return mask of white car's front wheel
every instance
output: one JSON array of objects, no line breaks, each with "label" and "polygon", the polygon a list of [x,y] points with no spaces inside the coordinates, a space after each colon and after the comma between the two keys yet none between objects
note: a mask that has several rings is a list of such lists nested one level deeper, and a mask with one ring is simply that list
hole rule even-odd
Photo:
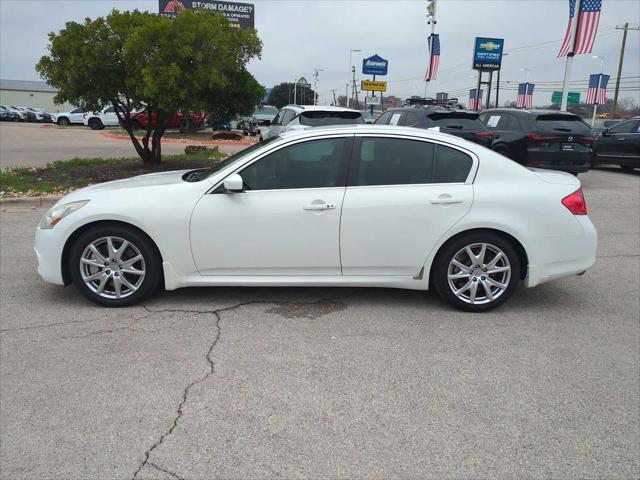
[{"label": "white car's front wheel", "polygon": [[439,253],[434,264],[433,275],[433,283],[438,293],[445,301],[462,310],[474,312],[486,311],[496,307],[503,303],[512,295],[520,280],[521,264],[518,253],[510,241],[499,235],[488,232],[464,235],[447,244]]},{"label": "white car's front wheel", "polygon": [[69,269],[74,284],[79,291],[91,301],[104,306],[119,307],[133,305],[145,299],[157,289],[162,277],[161,259],[154,244],[145,236],[135,230],[119,225],[105,225],[93,228],[82,234],[73,245],[69,257]]}]

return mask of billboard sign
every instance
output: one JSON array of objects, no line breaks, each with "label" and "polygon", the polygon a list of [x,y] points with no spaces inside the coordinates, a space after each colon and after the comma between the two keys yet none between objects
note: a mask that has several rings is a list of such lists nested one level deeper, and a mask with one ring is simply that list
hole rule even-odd
[{"label": "billboard sign", "polygon": [[485,71],[498,70],[500,69],[502,59],[504,43],[504,39],[480,37],[476,37],[475,42],[473,58],[473,69]]},{"label": "billboard sign", "polygon": [[388,71],[388,61],[379,56],[376,54],[368,58],[363,59],[362,68],[362,73],[368,75],[387,75]]},{"label": "billboard sign", "polygon": [[203,0],[159,0],[159,14],[169,16],[173,16],[181,11],[189,9],[194,10],[204,10],[222,13],[234,28],[254,28],[254,17],[255,9],[253,4],[223,1]]},{"label": "billboard sign", "polygon": [[387,81],[375,81],[365,80],[361,82],[361,91],[377,91],[386,92],[387,88]]}]

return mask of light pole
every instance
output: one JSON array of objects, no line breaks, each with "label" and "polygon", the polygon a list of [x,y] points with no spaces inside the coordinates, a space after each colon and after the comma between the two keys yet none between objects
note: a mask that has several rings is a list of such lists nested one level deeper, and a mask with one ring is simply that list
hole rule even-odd
[{"label": "light pole", "polygon": [[318,92],[319,72],[325,71],[323,70],[325,69],[314,68],[314,105],[317,105]]},{"label": "light pole", "polygon": [[[352,54],[355,52],[362,52],[362,50],[360,49],[350,49],[349,60],[349,72],[355,71],[355,67],[352,63]],[[347,100],[346,106],[349,107],[350,100],[348,94],[346,102]],[[355,92],[353,90],[352,92],[352,96],[353,96]],[[354,87],[355,89],[355,84]]]},{"label": "light pole", "polygon": [[605,57],[596,55],[591,58],[600,60],[600,73],[598,77],[598,82],[596,88],[593,111],[592,120],[591,126],[594,127],[597,110],[600,85],[601,84],[604,65]]},{"label": "light pole", "polygon": [[520,68],[520,71],[522,71],[526,72],[526,81],[527,85],[529,83],[530,73],[530,69],[526,68]]}]

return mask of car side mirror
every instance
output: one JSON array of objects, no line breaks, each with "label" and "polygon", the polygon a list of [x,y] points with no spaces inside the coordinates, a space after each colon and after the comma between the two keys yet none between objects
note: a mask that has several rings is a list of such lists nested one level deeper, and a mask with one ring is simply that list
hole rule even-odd
[{"label": "car side mirror", "polygon": [[601,136],[605,137],[610,136],[610,133],[608,129],[606,129],[601,132]]},{"label": "car side mirror", "polygon": [[233,193],[241,192],[244,190],[243,185],[243,181],[242,177],[238,174],[232,174],[225,179],[223,183],[224,188],[226,192]]}]

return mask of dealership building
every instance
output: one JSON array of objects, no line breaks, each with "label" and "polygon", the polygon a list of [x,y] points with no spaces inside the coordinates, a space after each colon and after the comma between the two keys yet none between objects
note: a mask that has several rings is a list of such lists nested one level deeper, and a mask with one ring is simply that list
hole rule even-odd
[{"label": "dealership building", "polygon": [[57,93],[56,89],[42,81],[29,81],[0,79],[0,104],[5,105],[41,108],[51,113],[67,111],[74,107],[69,104],[55,105],[54,98]]}]

